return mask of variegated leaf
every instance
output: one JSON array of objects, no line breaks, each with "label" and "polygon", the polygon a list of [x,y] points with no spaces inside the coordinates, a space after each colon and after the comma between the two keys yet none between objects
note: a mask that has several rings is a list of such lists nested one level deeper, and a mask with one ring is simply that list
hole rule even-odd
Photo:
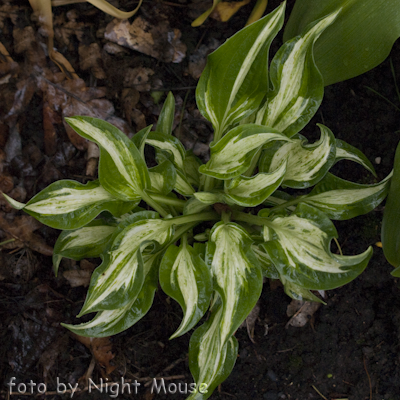
[{"label": "variegated leaf", "polygon": [[323,78],[315,64],[313,56],[313,47],[315,42],[321,34],[335,19],[338,12],[331,14],[320,20],[309,28],[305,33],[290,40],[283,45],[272,60],[270,68],[270,77],[273,89],[268,93],[266,102],[257,114],[256,123],[275,128],[290,137],[299,132],[311,119],[318,109],[323,97]]},{"label": "variegated leaf", "polygon": [[95,311],[111,310],[122,307],[131,302],[137,297],[142,287],[144,278],[142,252],[144,247],[155,241],[161,244],[169,240],[171,233],[171,223],[157,218],[157,214],[153,212],[140,212],[129,217],[119,225],[110,240],[101,265],[93,273],[87,297],[79,316]]},{"label": "variegated leaf", "polygon": [[206,312],[210,303],[212,291],[212,278],[209,270],[205,263],[198,254],[196,254],[193,248],[184,242],[179,248],[173,245],[170,245],[163,257],[160,267],[159,273],[161,286],[164,292],[178,302],[182,308],[184,315],[180,326],[177,330],[171,337],[171,339],[182,335],[194,327]]},{"label": "variegated leaf", "polygon": [[12,199],[8,196],[3,194],[13,207],[23,210],[44,224],[57,229],[70,230],[79,228],[85,225],[95,218],[99,213],[105,210],[110,211],[114,216],[119,216],[130,211],[136,206],[138,202],[128,201],[122,201],[112,195],[101,186],[99,180],[89,182],[85,185],[75,181],[69,180],[62,180],[53,183],[36,195],[26,204],[20,203]]},{"label": "variegated leaf", "polygon": [[222,221],[215,224],[210,234],[210,239],[207,246],[207,252],[206,261],[210,266],[214,282],[214,287],[221,297],[223,306],[222,311],[221,321],[219,325],[221,340],[223,346],[230,337],[236,330],[247,316],[255,305],[261,293],[262,285],[262,272],[256,256],[251,248],[252,240],[245,230],[239,225],[235,223],[223,223]]},{"label": "variegated leaf", "polygon": [[164,103],[157,122],[156,131],[166,135],[171,135],[172,131],[175,114],[175,100],[172,92],[169,92],[166,99]]},{"label": "variegated leaf", "polygon": [[306,139],[300,135],[293,137],[293,141],[280,144],[273,145],[267,148],[263,153],[259,163],[260,170],[264,172],[270,172],[276,170],[283,162],[287,161],[286,172],[283,181],[283,187],[298,188],[296,189],[306,188],[314,185],[324,177],[335,161],[336,147],[336,142],[332,132],[325,126],[318,124],[321,131],[321,136],[319,140],[312,144],[308,144]]},{"label": "variegated leaf", "polygon": [[228,40],[208,57],[207,65],[200,78],[196,91],[196,98],[199,110],[213,124],[217,140],[221,137],[228,127],[256,111],[268,90],[268,53],[271,42],[283,25],[285,3],[262,19],[241,30]]},{"label": "variegated leaf", "polygon": [[81,336],[98,337],[105,337],[115,335],[129,328],[141,319],[148,311],[153,303],[154,295],[158,285],[158,281],[157,270],[155,262],[159,254],[153,254],[149,255],[144,255],[144,269],[145,279],[141,290],[136,299],[128,303],[124,306],[111,310],[99,311],[91,321],[77,325],[65,324],[60,324],[71,331]]},{"label": "variegated leaf", "polygon": [[220,192],[196,192],[194,195],[195,198],[204,204],[209,205],[211,205],[217,203],[225,203],[225,197],[224,193]]},{"label": "variegated leaf", "polygon": [[379,183],[370,185],[359,184],[344,180],[328,173],[320,183],[313,189],[309,195],[305,196],[301,201],[305,202],[323,211],[330,219],[345,220],[370,212],[380,204],[386,196],[389,190],[391,174]]},{"label": "variegated leaf", "polygon": [[280,276],[271,259],[267,252],[261,246],[254,244],[253,243],[252,248],[260,264],[262,271],[264,277],[272,279],[280,279]]},{"label": "variegated leaf", "polygon": [[144,128],[138,132],[132,137],[132,141],[138,150],[143,160],[145,160],[145,156],[144,151],[145,146],[147,137],[151,130],[152,126],[152,125],[149,126]]},{"label": "variegated leaf", "polygon": [[361,151],[347,143],[341,140],[336,139],[336,157],[335,162],[342,160],[350,160],[355,162],[361,165],[369,171],[375,176],[376,176],[375,170],[372,164],[368,159]]},{"label": "variegated leaf", "polygon": [[190,183],[188,178],[186,177],[185,173],[180,170],[177,170],[176,179],[174,189],[180,194],[184,196],[192,196],[195,192],[195,191]]},{"label": "variegated leaf", "polygon": [[221,343],[220,328],[222,322],[223,314],[221,305],[215,307],[209,320],[201,326],[192,334],[189,346],[189,362],[190,370],[196,383],[196,392],[190,395],[186,400],[204,400],[210,397],[215,388],[227,378],[231,372],[237,359],[238,345],[236,338],[232,336],[227,339],[225,343]]},{"label": "variegated leaf", "polygon": [[176,182],[177,176],[176,170],[174,166],[170,161],[166,159],[160,164],[154,167],[149,169],[149,173],[152,189],[152,190],[165,195],[169,194],[174,188]]},{"label": "variegated leaf", "polygon": [[251,164],[253,158],[259,149],[268,142],[280,140],[289,141],[285,136],[273,129],[267,127],[254,124],[246,124],[237,126],[231,130],[220,140],[216,143],[212,142],[210,146],[211,152],[211,157],[207,164],[203,165],[199,169],[201,173],[215,177],[219,179],[229,179],[240,175],[247,171]]},{"label": "variegated leaf", "polygon": [[150,186],[150,182],[147,167],[144,161],[134,143],[127,138],[127,136],[114,126],[105,121],[95,118],[79,116],[75,117],[65,118],[66,122],[81,136],[98,144],[100,150],[99,173],[99,179],[103,187],[111,194],[123,200],[140,200],[142,191]]},{"label": "variegated leaf", "polygon": [[325,302],[315,295],[309,290],[302,287],[290,281],[286,281],[284,277],[280,277],[281,281],[284,286],[284,290],[286,294],[290,297],[295,300],[304,301],[311,301],[326,304]]},{"label": "variegated leaf", "polygon": [[[190,199],[186,202],[186,203],[183,210],[183,215],[196,214],[206,210],[206,209],[210,207],[210,205],[201,201],[194,197]],[[209,203],[212,204],[214,203]]]},{"label": "variegated leaf", "polygon": [[198,188],[200,185],[200,177],[199,168],[202,164],[202,162],[191,152],[187,152],[186,155],[184,162],[184,167],[185,173],[189,183],[194,186]]},{"label": "variegated leaf", "polygon": [[68,231],[63,231],[59,236],[54,247],[53,258],[53,266],[56,277],[60,262],[63,257],[69,258],[75,260],[79,260],[86,258],[98,257],[104,250],[112,234],[113,234],[117,226],[106,223],[103,219],[95,219],[85,226],[76,230]]},{"label": "variegated leaf", "polygon": [[[326,215],[317,209],[306,204],[300,204],[291,216],[275,216],[264,228],[264,237],[265,243],[262,245],[268,253],[279,274],[287,280],[306,289],[317,290],[328,290],[344,285],[359,275],[365,268],[372,254],[372,248],[361,254],[354,256],[342,256],[330,253],[330,242],[337,234],[335,227]],[[263,210],[258,214],[263,217]]]},{"label": "variegated leaf", "polygon": [[270,173],[260,173],[252,177],[247,177],[243,176],[235,178],[228,183],[225,180],[225,196],[232,202],[244,207],[254,207],[264,202],[280,185],[285,176],[286,168],[286,162],[284,162],[274,171]]}]

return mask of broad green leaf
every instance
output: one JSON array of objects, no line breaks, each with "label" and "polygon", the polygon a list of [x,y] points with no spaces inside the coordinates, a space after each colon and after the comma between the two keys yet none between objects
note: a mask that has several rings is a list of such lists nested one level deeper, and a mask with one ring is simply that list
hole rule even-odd
[{"label": "broad green leaf", "polygon": [[225,181],[225,196],[232,202],[244,207],[254,207],[264,202],[281,184],[284,178],[286,170],[286,162],[283,162],[276,170],[270,173],[259,173],[252,177],[247,177],[243,176],[235,178],[230,181]]},{"label": "broad green leaf", "polygon": [[368,159],[361,151],[347,143],[341,140],[336,139],[336,157],[335,162],[342,160],[350,160],[355,162],[361,165],[369,171],[375,176],[376,176],[375,170],[372,164]]},{"label": "broad green leaf", "polygon": [[200,177],[199,168],[202,164],[202,162],[190,151],[191,152],[186,152],[186,156],[184,162],[184,169],[188,182],[198,188],[200,185]]},{"label": "broad green leaf", "polygon": [[59,236],[54,247],[53,258],[53,266],[56,277],[60,262],[63,257],[69,258],[75,260],[79,260],[86,258],[98,257],[104,250],[112,234],[113,234],[117,226],[106,223],[103,219],[97,219],[92,221],[84,227],[70,231],[63,231]]},{"label": "broad green leaf", "polygon": [[337,12],[331,14],[312,26],[303,34],[285,43],[277,53],[271,63],[270,70],[270,76],[272,88],[268,93],[266,101],[264,105],[257,114],[256,123],[274,128],[290,137],[299,132],[311,119],[318,109],[323,97],[323,79],[313,60],[313,47],[315,42],[321,34],[336,18]]},{"label": "broad green leaf", "polygon": [[20,203],[3,194],[5,198],[9,201],[11,205],[23,210],[44,224],[57,229],[70,230],[79,228],[85,225],[92,220],[104,210],[109,210],[114,216],[119,216],[130,211],[136,206],[138,202],[127,201],[122,201],[112,195],[101,186],[98,180],[90,182],[84,185],[78,182],[70,180],[61,180],[51,184],[46,188],[36,195],[26,204]]},{"label": "broad green leaf", "polygon": [[307,140],[299,134],[293,137],[291,142],[281,143],[274,144],[266,149],[263,153],[259,162],[259,167],[261,171],[266,172],[274,171],[286,161],[287,161],[286,171],[283,180],[283,187],[287,187],[300,189],[312,186],[322,179],[334,163],[336,151],[335,139],[331,131],[325,126],[318,124],[321,131],[321,136],[319,140],[312,144],[308,144]]},{"label": "broad green leaf", "polygon": [[129,328],[141,319],[148,311],[153,303],[154,295],[158,285],[157,269],[155,264],[158,254],[153,254],[149,255],[144,255],[144,273],[146,276],[141,290],[136,299],[128,303],[124,306],[111,310],[99,311],[91,321],[77,325],[65,324],[60,325],[79,335],[93,337],[105,337],[115,335]]},{"label": "broad green leaf", "polygon": [[256,256],[251,248],[252,240],[246,231],[239,225],[235,223],[224,223],[221,221],[214,225],[210,234],[210,239],[207,245],[207,253],[206,260],[211,269],[214,282],[214,289],[220,294],[222,301],[222,315],[219,325],[222,346],[224,344],[236,330],[254,307],[261,293],[262,287],[262,272]]},{"label": "broad green leaf", "polygon": [[138,150],[141,155],[142,159],[145,160],[145,156],[144,151],[145,146],[147,137],[151,130],[152,126],[151,124],[150,126],[143,128],[132,137],[132,141]]},{"label": "broad green leaf", "polygon": [[[210,204],[214,204],[212,203],[205,203],[201,201],[194,197],[190,199],[186,202],[186,203],[183,210],[183,215],[196,214],[206,210],[206,209],[210,207]],[[197,195],[197,193],[194,194]]]},{"label": "broad green leaf", "polygon": [[290,139],[273,129],[267,127],[254,124],[246,124],[237,126],[231,130],[220,140],[216,143],[212,142],[210,146],[211,152],[210,160],[199,168],[201,173],[215,177],[219,179],[229,179],[240,175],[246,172],[250,166],[253,158],[262,146],[271,141],[281,140],[290,141]]},{"label": "broad green leaf", "polygon": [[400,144],[397,148],[394,161],[394,165],[393,176],[391,180],[390,188],[384,211],[382,225],[382,229],[381,233],[382,237],[382,242],[384,254],[388,262],[396,268],[392,273],[393,276],[399,277],[400,257]]},{"label": "broad green leaf", "polygon": [[164,292],[179,303],[184,313],[184,316],[180,325],[176,332],[171,337],[171,339],[182,335],[194,327],[206,312],[210,303],[212,291],[212,279],[210,271],[200,256],[196,254],[193,248],[184,242],[179,248],[173,245],[169,246],[161,261],[160,270],[160,283]]},{"label": "broad green leaf", "polygon": [[296,2],[285,30],[284,37],[285,41],[301,33],[308,24],[332,12],[342,9],[337,19],[322,35],[315,45],[314,56],[316,63],[324,78],[325,86],[360,75],[380,64],[389,54],[393,44],[400,35],[400,0],[331,0],[327,1],[313,0],[302,0]]},{"label": "broad green leaf", "polygon": [[220,330],[223,316],[222,307],[215,307],[209,320],[195,331],[191,337],[189,347],[189,362],[190,370],[196,383],[196,387],[197,391],[188,397],[187,400],[204,400],[210,397],[215,388],[227,378],[231,372],[237,359],[238,349],[238,343],[235,337],[231,336],[225,343],[221,343]]},{"label": "broad green leaf", "polygon": [[184,172],[177,170],[176,179],[175,186],[174,184],[174,189],[180,194],[184,196],[192,196],[195,192],[195,191],[189,181]]},{"label": "broad green leaf", "polygon": [[[307,289],[314,290],[327,290],[341,286],[349,282],[359,275],[365,268],[372,254],[372,247],[360,255],[352,256],[342,256],[331,253],[330,246],[332,239],[338,237],[335,227],[326,215],[317,209],[306,204],[300,204],[291,216],[275,216],[264,228],[264,237],[265,243],[262,245],[269,255],[280,275],[286,280]],[[263,210],[258,214],[263,217]]]},{"label": "broad green leaf", "polygon": [[135,300],[140,292],[144,281],[143,260],[142,255],[144,248],[156,241],[161,245],[171,237],[171,223],[157,218],[157,214],[153,212],[140,212],[129,217],[119,225],[110,240],[106,251],[103,256],[103,262],[93,273],[85,302],[79,316],[95,311],[111,310],[122,307]]},{"label": "broad green leaf", "polygon": [[165,101],[162,109],[159,116],[156,128],[156,131],[166,135],[171,135],[172,133],[173,124],[175,113],[175,100],[172,92],[169,92]]},{"label": "broad green leaf", "polygon": [[268,89],[268,53],[271,42],[282,26],[284,16],[285,2],[277,9],[260,20],[239,31],[208,57],[207,65],[200,78],[196,91],[196,98],[199,110],[213,124],[217,141],[229,126],[236,123],[257,110]]},{"label": "broad green leaf", "polygon": [[365,214],[371,211],[375,208],[383,201],[387,194],[389,189],[391,174],[379,183],[370,185],[359,184],[344,180],[328,173],[321,182],[318,183],[309,195],[303,197],[301,201],[305,202],[323,211],[330,219],[343,220],[349,219],[359,215]]},{"label": "broad green leaf", "polygon": [[100,150],[99,173],[99,179],[102,186],[111,194],[123,200],[140,200],[142,191],[150,186],[147,167],[144,161],[134,143],[127,138],[127,136],[114,126],[105,121],[95,118],[79,116],[75,117],[65,118],[66,122],[81,136],[98,144]]},{"label": "broad green leaf", "polygon": [[176,170],[174,166],[170,161],[166,159],[160,164],[154,167],[149,169],[149,173],[151,184],[152,190],[165,195],[169,194],[174,188],[177,177]]}]

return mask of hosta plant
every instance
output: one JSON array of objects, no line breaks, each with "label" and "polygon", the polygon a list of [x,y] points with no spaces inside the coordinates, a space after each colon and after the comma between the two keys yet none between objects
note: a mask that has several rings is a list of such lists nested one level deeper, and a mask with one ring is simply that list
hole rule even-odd
[{"label": "hosta plant", "polygon": [[[343,159],[353,160],[374,173],[372,165],[360,151],[335,137],[327,127],[319,125],[320,139],[311,144],[299,133],[317,111],[323,96],[323,79],[313,60],[313,45],[325,28],[334,22],[337,12],[309,25],[304,32],[283,45],[268,65],[269,45],[283,24],[285,3],[275,11],[237,33],[210,56],[195,93],[200,112],[214,125],[214,139],[210,146],[210,160],[204,164],[171,135],[174,113],[174,99],[170,93],[167,98],[154,131],[149,127],[137,133],[132,140],[109,123],[80,115],[66,120],[80,136],[96,143],[100,149],[98,180],[84,184],[69,180],[55,182],[24,204],[8,199],[15,208],[22,209],[45,224],[63,231],[55,244],[53,261],[56,274],[62,257],[78,260],[87,257],[101,257],[102,263],[93,273],[85,302],[79,316],[95,312],[93,319],[86,323],[63,326],[80,335],[93,336],[114,335],[130,327],[145,315],[151,306],[158,282],[166,294],[178,302],[183,311],[182,321],[172,338],[193,330],[189,348],[190,369],[199,390],[193,389],[189,399],[206,399],[230,373],[237,357],[238,344],[234,334],[260,298],[264,277],[280,279],[290,297],[319,301],[312,291],[331,289],[348,283],[364,270],[372,254],[371,247],[361,254],[345,256],[331,251],[331,241],[338,236],[331,220],[345,220],[370,211],[382,201],[387,193],[390,177],[377,184],[365,185],[346,181],[328,172],[334,164]],[[145,146],[154,147],[157,165],[149,169],[145,157]]]}]

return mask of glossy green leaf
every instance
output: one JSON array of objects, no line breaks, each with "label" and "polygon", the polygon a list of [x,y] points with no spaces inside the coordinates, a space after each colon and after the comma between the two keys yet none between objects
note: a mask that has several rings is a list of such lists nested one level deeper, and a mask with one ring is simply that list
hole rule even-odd
[{"label": "glossy green leaf", "polygon": [[174,166],[170,161],[166,159],[160,164],[154,167],[149,169],[149,173],[151,184],[152,190],[165,195],[169,194],[174,188],[176,182],[177,176],[176,170]]},{"label": "glossy green leaf", "polygon": [[370,185],[359,184],[344,180],[328,173],[320,183],[312,190],[310,194],[306,196],[301,200],[323,211],[330,219],[343,220],[349,219],[359,215],[365,214],[371,211],[379,205],[387,195],[389,188],[391,174],[379,183]]},{"label": "glossy green leaf", "polygon": [[322,74],[326,86],[362,74],[380,64],[389,54],[393,44],[400,35],[400,0],[331,0],[327,1],[313,0],[302,0],[296,2],[285,30],[284,37],[285,41],[301,33],[308,24],[332,12],[342,9],[336,21],[322,35],[315,45],[314,56],[317,65]]},{"label": "glossy green leaf", "polygon": [[158,286],[158,280],[157,269],[155,264],[158,254],[144,255],[144,269],[145,279],[141,290],[136,299],[128,303],[124,306],[115,309],[98,312],[91,321],[77,325],[65,324],[60,324],[75,333],[82,336],[97,337],[105,337],[115,335],[129,328],[141,319],[149,310],[153,302],[155,292]]},{"label": "glossy green leaf", "polygon": [[336,139],[336,158],[335,162],[342,160],[349,160],[357,163],[361,165],[369,171],[376,177],[376,173],[372,163],[368,159],[361,151],[347,143],[341,140]]},{"label": "glossy green leaf", "polygon": [[208,57],[207,65],[200,78],[196,91],[196,98],[199,110],[213,125],[216,132],[214,137],[220,138],[230,125],[236,123],[257,110],[268,89],[268,53],[271,42],[282,26],[284,16],[285,2],[280,7],[260,20],[239,31]]},{"label": "glossy green leaf", "polygon": [[[335,227],[326,215],[317,209],[306,204],[300,204],[291,216],[278,216],[272,217],[270,222],[264,228],[264,237],[265,243],[262,245],[269,255],[280,275],[288,281],[307,289],[316,290],[327,290],[341,286],[349,282],[359,275],[365,268],[372,254],[372,248],[361,254],[354,256],[342,256],[331,253],[330,246],[332,239],[338,237]],[[258,214],[263,217],[263,210]]]},{"label": "glossy green leaf", "polygon": [[158,219],[155,212],[140,212],[129,217],[119,225],[110,240],[101,265],[93,273],[85,302],[79,316],[95,311],[110,310],[122,307],[129,303],[134,301],[140,292],[144,281],[143,262],[142,254],[145,247],[152,244],[156,241],[160,244],[165,243],[171,237],[171,224],[167,221]]},{"label": "glossy green leaf", "polygon": [[202,164],[198,157],[197,157],[191,152],[186,152],[186,156],[184,162],[184,169],[188,182],[192,185],[198,188],[200,185],[200,177],[199,168]]},{"label": "glossy green leaf", "polygon": [[99,179],[102,187],[114,196],[126,201],[129,200],[140,200],[142,191],[150,186],[150,182],[147,167],[144,161],[134,143],[127,138],[127,136],[114,126],[105,121],[95,118],[79,116],[80,117],[73,117],[65,118],[66,122],[81,136],[98,144],[100,150],[99,173]]},{"label": "glossy green leaf", "polygon": [[156,131],[166,135],[171,135],[172,131],[175,113],[175,100],[172,92],[169,92],[166,99],[164,103],[157,122]]},{"label": "glossy green leaf", "polygon": [[400,145],[398,145],[395,156],[394,165],[393,176],[391,180],[390,188],[384,211],[382,225],[382,229],[381,233],[382,237],[382,242],[384,254],[389,263],[396,268],[391,274],[399,278],[400,256]]},{"label": "glossy green leaf", "polygon": [[259,173],[252,177],[247,177],[243,176],[235,178],[230,181],[225,181],[225,196],[232,202],[244,207],[254,207],[262,203],[279,187],[283,180],[285,175],[287,163],[283,162],[276,170],[270,173]]},{"label": "glossy green leaf", "polygon": [[184,172],[177,170],[176,179],[175,186],[174,184],[174,189],[180,194],[184,196],[192,196],[195,192],[194,188],[192,186],[189,181]]},{"label": "glossy green leaf", "polygon": [[189,362],[190,370],[196,383],[196,392],[188,397],[187,400],[204,400],[210,397],[215,388],[227,378],[231,372],[237,359],[238,345],[236,338],[232,336],[227,339],[225,343],[221,342],[221,337],[219,332],[223,317],[222,307],[220,305],[214,309],[210,319],[192,334],[189,346]]},{"label": "glossy green leaf", "polygon": [[70,180],[62,180],[53,183],[36,195],[26,204],[20,203],[3,194],[12,206],[18,209],[22,209],[44,224],[57,229],[71,230],[79,228],[85,225],[92,220],[104,210],[110,211],[114,216],[119,216],[130,211],[136,206],[138,202],[127,201],[122,201],[112,195],[101,186],[98,180],[90,182],[84,185],[78,182]]},{"label": "glossy green leaf", "polygon": [[246,124],[237,126],[231,130],[220,140],[216,143],[212,142],[210,146],[211,152],[211,156],[209,161],[199,169],[201,173],[215,177],[219,179],[229,179],[240,175],[247,171],[251,164],[253,158],[262,146],[271,141],[282,140],[291,141],[280,133],[273,129],[267,127],[254,124]]},{"label": "glossy green leaf", "polygon": [[270,74],[272,88],[268,94],[266,102],[257,114],[256,123],[274,128],[290,137],[299,132],[311,119],[318,109],[323,97],[323,79],[313,60],[313,48],[315,42],[321,34],[335,19],[337,13],[333,13],[312,26],[303,34],[285,43],[277,53],[271,63]]},{"label": "glossy green leaf", "polygon": [[108,224],[102,219],[97,219],[92,221],[84,227],[70,231],[63,231],[59,236],[54,247],[53,258],[53,266],[56,277],[60,262],[63,257],[69,258],[75,260],[80,260],[86,258],[98,257],[104,250],[112,234],[113,234],[117,226]]},{"label": "glossy green leaf", "polygon": [[274,144],[266,149],[263,153],[259,162],[259,169],[264,172],[270,172],[275,170],[282,165],[282,163],[287,162],[286,171],[283,180],[283,187],[298,188],[298,189],[305,188],[312,186],[322,179],[334,163],[336,151],[336,141],[331,131],[325,126],[318,124],[321,131],[321,139],[310,145],[303,136],[299,135],[293,137],[291,142],[281,143]]},{"label": "glossy green leaf", "polygon": [[160,267],[160,283],[164,292],[179,303],[184,313],[184,316],[180,325],[176,332],[171,337],[171,339],[182,335],[194,327],[206,312],[210,303],[212,291],[212,276],[207,266],[200,256],[196,254],[193,248],[185,243],[179,247],[170,245],[164,255]]}]

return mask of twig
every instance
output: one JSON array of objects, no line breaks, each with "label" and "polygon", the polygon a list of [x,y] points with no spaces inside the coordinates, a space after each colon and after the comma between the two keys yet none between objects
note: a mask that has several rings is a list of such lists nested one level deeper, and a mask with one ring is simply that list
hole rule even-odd
[{"label": "twig", "polygon": [[366,360],[365,355],[363,358],[364,368],[366,372],[368,379],[369,384],[370,400],[372,400],[372,385],[370,375],[369,375],[366,363]]},{"label": "twig", "polygon": [[312,384],[313,389],[325,400],[329,400],[313,385]]}]

